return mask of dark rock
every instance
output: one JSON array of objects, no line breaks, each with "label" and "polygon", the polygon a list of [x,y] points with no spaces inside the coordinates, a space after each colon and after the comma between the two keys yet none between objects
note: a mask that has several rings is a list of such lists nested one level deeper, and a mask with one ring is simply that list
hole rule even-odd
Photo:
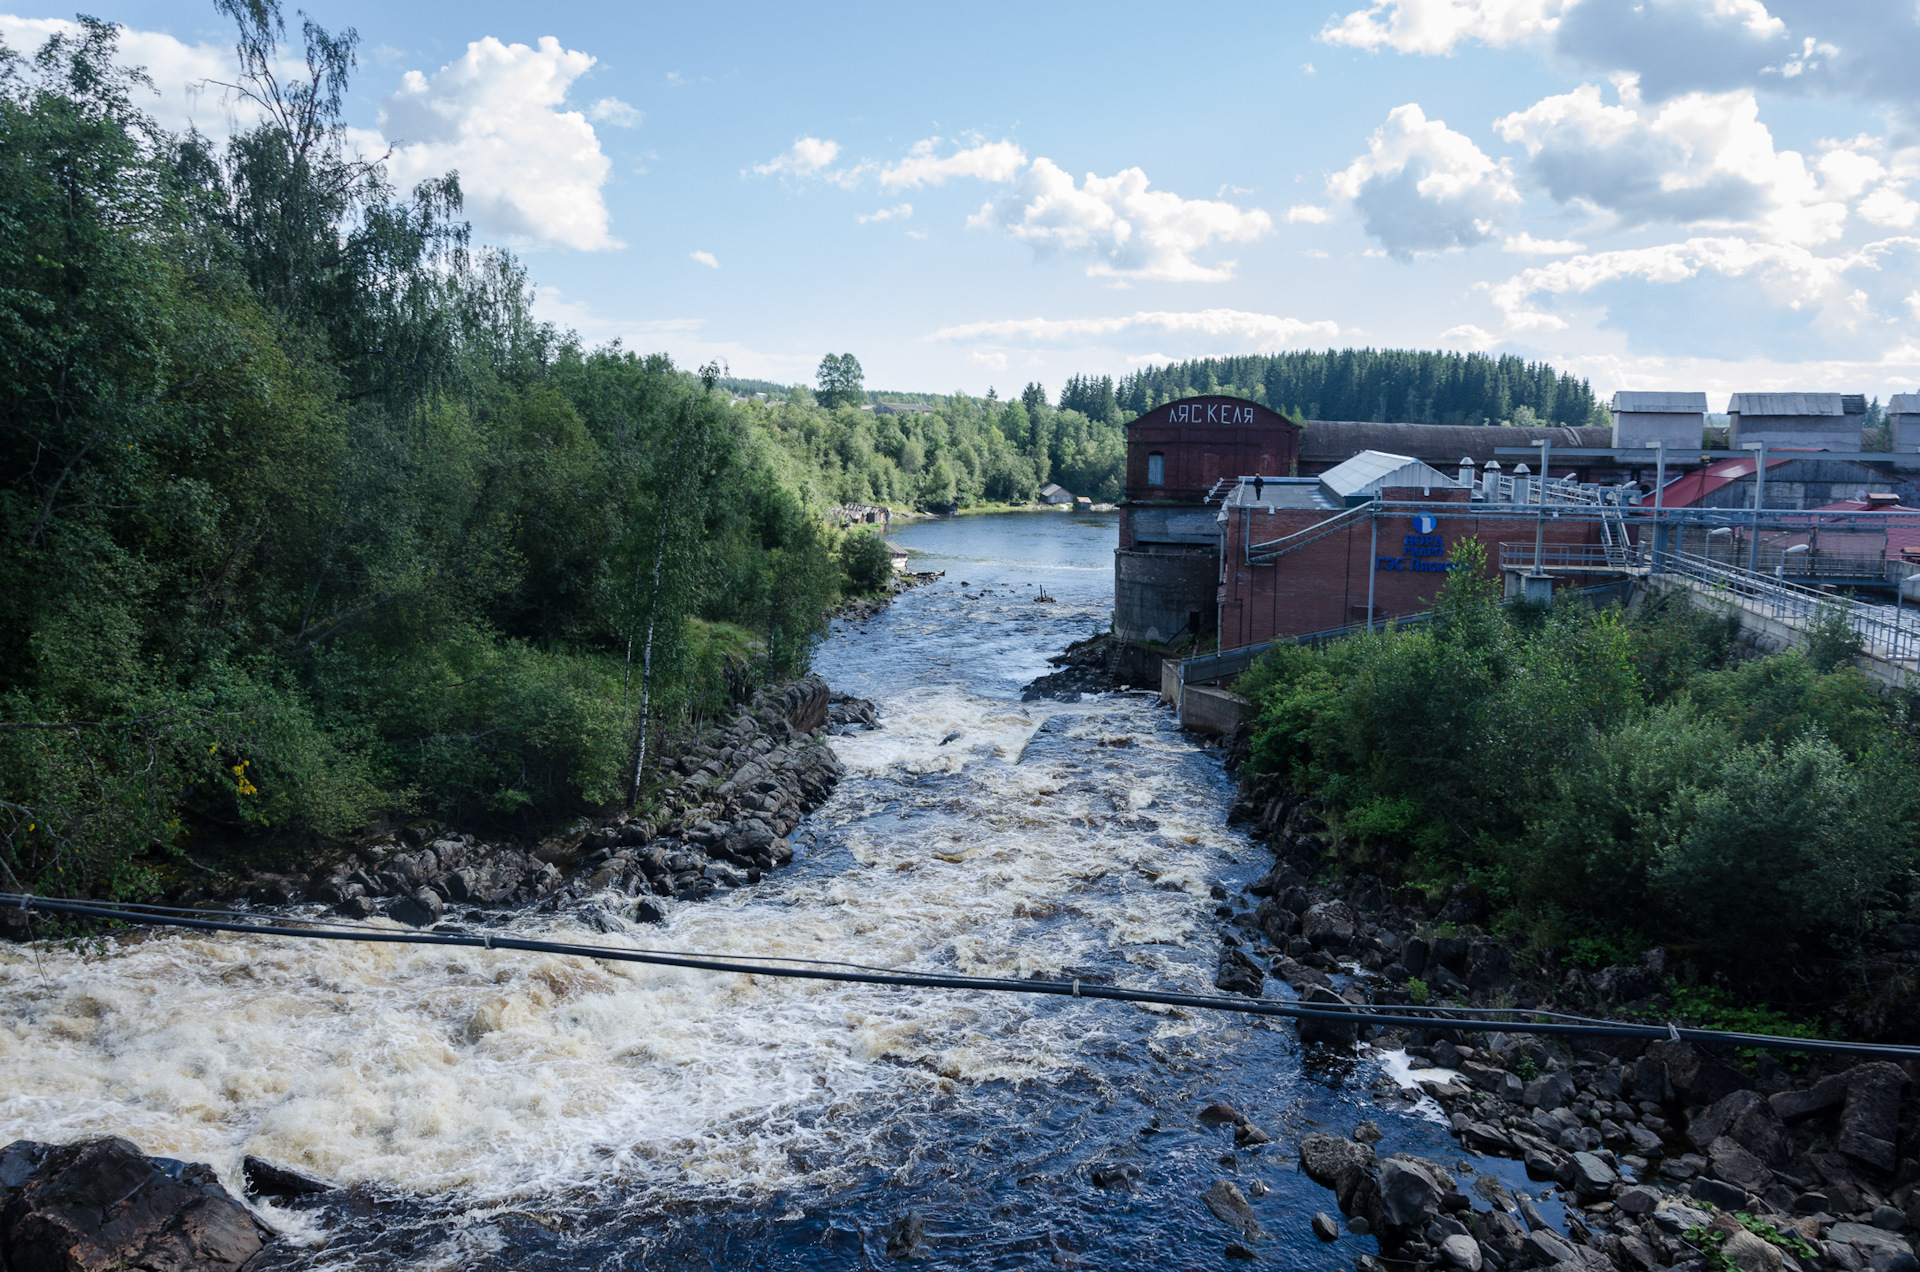
[{"label": "dark rock", "polygon": [[1525,1085],[1521,1102],[1528,1107],[1550,1112],[1570,1103],[1576,1090],[1571,1071],[1563,1070],[1540,1076]]},{"label": "dark rock", "polygon": [[1814,1117],[1838,1111],[1843,1105],[1846,1097],[1849,1074],[1835,1074],[1824,1078],[1808,1089],[1777,1092],[1768,1097],[1771,1106],[1777,1116],[1787,1125],[1793,1125]]},{"label": "dark rock", "polygon": [[1202,1195],[1202,1199],[1217,1218],[1240,1233],[1246,1240],[1257,1241],[1264,1239],[1267,1235],[1255,1216],[1246,1197],[1233,1182],[1219,1179]]},{"label": "dark rock", "polygon": [[1444,1262],[1450,1266],[1461,1269],[1465,1272],[1481,1272],[1483,1264],[1482,1253],[1478,1244],[1471,1236],[1463,1234],[1448,1235],[1440,1244],[1439,1252]]},{"label": "dark rock", "polygon": [[635,901],[632,917],[636,922],[655,923],[665,922],[666,917],[665,908],[650,900],[642,898]]},{"label": "dark rock", "polygon": [[1448,1069],[1459,1069],[1465,1062],[1460,1049],[1452,1042],[1443,1038],[1431,1048],[1431,1059],[1437,1067]]},{"label": "dark rock", "polygon": [[1874,1227],[1889,1231],[1898,1231],[1907,1225],[1907,1217],[1900,1209],[1887,1205],[1880,1205],[1873,1210],[1870,1221]]},{"label": "dark rock", "polygon": [[1381,1218],[1390,1229],[1405,1233],[1418,1230],[1441,1210],[1443,1200],[1448,1193],[1456,1191],[1450,1174],[1437,1164],[1407,1155],[1395,1155],[1381,1164],[1378,1180],[1378,1194]]},{"label": "dark rock", "polygon": [[[1357,1019],[1342,1020],[1338,1019],[1301,1017],[1296,1019],[1298,1034],[1303,1044],[1322,1043],[1347,1047],[1353,1046],[1358,1040],[1359,1023]],[[1304,997],[1304,1005],[1319,1010],[1346,1010],[1349,1006],[1339,995],[1327,987],[1316,985],[1310,987]]]},{"label": "dark rock", "polygon": [[1139,1178],[1142,1172],[1138,1166],[1131,1164],[1102,1164],[1090,1168],[1090,1178],[1095,1186],[1103,1188],[1130,1188],[1133,1181]]},{"label": "dark rock", "polygon": [[1253,1261],[1258,1257],[1253,1250],[1236,1242],[1228,1242],[1223,1249],[1223,1253],[1226,1258],[1241,1261]]},{"label": "dark rock", "polygon": [[1642,1056],[1623,1072],[1623,1087],[1634,1099],[1662,1104],[1670,1103],[1675,1096],[1668,1074],[1666,1062],[1650,1056]]},{"label": "dark rock", "polygon": [[1426,969],[1429,957],[1429,945],[1427,941],[1415,936],[1407,941],[1401,953],[1400,961],[1410,975],[1416,977],[1421,976]]},{"label": "dark rock", "polygon": [[1835,1145],[1841,1153],[1882,1171],[1892,1171],[1896,1165],[1900,1096],[1906,1080],[1904,1072],[1892,1063],[1881,1061],[1858,1066],[1849,1072],[1846,1098],[1840,1121],[1840,1133]]},{"label": "dark rock", "polygon": [[1261,996],[1265,977],[1265,971],[1239,948],[1227,946],[1222,949],[1215,980],[1216,989],[1257,998]]},{"label": "dark rock", "polygon": [[1351,1166],[1364,1170],[1373,1164],[1374,1151],[1366,1145],[1325,1133],[1311,1133],[1300,1140],[1299,1153],[1302,1170],[1310,1178],[1324,1187],[1331,1188]]},{"label": "dark rock", "polygon": [[[140,1269],[144,1272],[236,1272],[263,1248],[262,1233],[247,1210],[224,1189],[208,1166],[145,1156],[132,1144],[119,1138],[104,1138],[45,1150],[30,1176],[16,1185],[0,1222],[0,1252],[13,1272],[59,1272],[117,1268]],[[30,1156],[17,1143],[6,1152],[15,1163]]]},{"label": "dark rock", "polygon": [[1221,1102],[1216,1102],[1205,1106],[1197,1116],[1202,1123],[1210,1126],[1239,1125],[1245,1123],[1247,1119],[1232,1106]]},{"label": "dark rock", "polygon": [[1619,1181],[1617,1172],[1593,1152],[1581,1151],[1573,1153],[1566,1170],[1569,1177],[1566,1181],[1581,1198],[1586,1199],[1609,1197],[1615,1184]]},{"label": "dark rock", "polygon": [[918,1210],[911,1210],[897,1218],[886,1230],[885,1248],[888,1257],[897,1260],[917,1260],[928,1256],[923,1215]]},{"label": "dark rock", "polygon": [[1783,1125],[1769,1102],[1753,1090],[1743,1090],[1727,1095],[1690,1119],[1687,1131],[1689,1141],[1698,1151],[1709,1152],[1709,1146],[1722,1137],[1728,1138],[1768,1165],[1780,1165],[1786,1160],[1787,1143]]},{"label": "dark rock", "polygon": [[1635,1186],[1623,1190],[1615,1196],[1614,1201],[1618,1209],[1631,1216],[1638,1217],[1650,1214],[1662,1199],[1658,1192],[1650,1188]]},{"label": "dark rock", "polygon": [[1491,941],[1475,941],[1469,949],[1465,982],[1470,990],[1477,993],[1500,991],[1512,984],[1511,955],[1504,945]]},{"label": "dark rock", "polygon": [[1324,1242],[1336,1241],[1340,1235],[1340,1224],[1324,1212],[1318,1212],[1312,1217],[1311,1226],[1315,1236]]},{"label": "dark rock", "polygon": [[389,917],[413,927],[427,927],[437,922],[444,914],[444,903],[440,896],[430,888],[420,887],[396,901],[387,911]]},{"label": "dark rock", "polygon": [[306,1196],[332,1191],[334,1186],[294,1170],[267,1161],[252,1155],[243,1157],[243,1169],[249,1196],[280,1198]]},{"label": "dark rock", "polygon": [[1727,1136],[1722,1136],[1713,1141],[1708,1152],[1710,1167],[1715,1177],[1749,1192],[1760,1192],[1771,1182],[1772,1173],[1761,1159]]},{"label": "dark rock", "polygon": [[1345,903],[1336,900],[1324,902],[1308,907],[1301,919],[1301,934],[1316,948],[1344,951],[1352,945],[1357,925],[1353,912]]},{"label": "dark rock", "polygon": [[1699,1176],[1690,1181],[1689,1192],[1698,1199],[1712,1204],[1722,1210],[1736,1211],[1746,1208],[1747,1196],[1745,1190],[1730,1184],[1703,1176]]}]

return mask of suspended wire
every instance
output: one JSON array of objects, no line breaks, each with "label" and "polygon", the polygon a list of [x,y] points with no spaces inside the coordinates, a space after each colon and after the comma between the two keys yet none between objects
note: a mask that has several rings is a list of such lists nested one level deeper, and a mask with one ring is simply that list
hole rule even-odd
[{"label": "suspended wire", "polygon": [[291,919],[288,927],[237,911],[184,911],[174,907],[140,906],[47,899],[26,894],[0,893],[0,906],[137,924],[266,936],[373,943],[510,950],[724,973],[922,989],[963,990],[1072,997],[1237,1013],[1272,1018],[1482,1032],[1596,1036],[1696,1042],[1733,1047],[1920,1060],[1920,1047],[1802,1038],[1681,1027],[1675,1024],[1637,1024],[1513,1008],[1491,1009],[1314,1004],[1118,987],[1083,981],[1026,980],[890,970],[857,964],[756,955],[723,956],[694,952],[647,950],[458,931],[386,929],[328,920]]}]

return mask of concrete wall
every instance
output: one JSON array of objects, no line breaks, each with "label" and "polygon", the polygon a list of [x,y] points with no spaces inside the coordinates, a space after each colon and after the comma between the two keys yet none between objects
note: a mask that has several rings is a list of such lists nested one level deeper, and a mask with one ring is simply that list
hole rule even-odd
[{"label": "concrete wall", "polygon": [[1180,544],[1204,547],[1217,551],[1221,535],[1216,508],[1209,506],[1163,506],[1130,504],[1122,507],[1119,545],[1123,548],[1132,548],[1139,544]]},{"label": "concrete wall", "polygon": [[1226,690],[1208,686],[1188,685],[1182,688],[1179,713],[1181,727],[1213,735],[1230,736],[1240,724],[1251,716],[1251,707],[1247,700]]},{"label": "concrete wall", "polygon": [[1750,415],[1732,416],[1730,444],[1733,449],[1764,441],[1770,445],[1813,447],[1832,450],[1854,451],[1859,449],[1863,416],[1856,414],[1780,416]]},{"label": "concrete wall", "polygon": [[1198,612],[1200,634],[1209,636],[1216,627],[1219,555],[1211,550],[1154,552],[1120,549],[1115,554],[1114,634],[1122,640],[1166,643],[1190,631],[1191,616]]},{"label": "concrete wall", "polygon": [[1702,445],[1705,422],[1705,411],[1689,414],[1614,411],[1611,445],[1616,448],[1643,448],[1657,441],[1665,440],[1669,451],[1697,451]]}]

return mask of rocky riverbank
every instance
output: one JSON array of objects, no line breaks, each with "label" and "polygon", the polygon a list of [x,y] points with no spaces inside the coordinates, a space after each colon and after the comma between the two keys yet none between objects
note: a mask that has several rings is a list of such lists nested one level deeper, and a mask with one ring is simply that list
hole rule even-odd
[{"label": "rocky riverbank", "polygon": [[832,693],[820,677],[812,676],[755,693],[729,718],[704,729],[665,738],[640,817],[620,811],[598,819],[584,818],[534,845],[489,841],[445,827],[422,823],[380,833],[306,873],[254,873],[229,891],[197,887],[174,894],[175,903],[208,904],[231,898],[273,908],[318,902],[352,919],[382,916],[419,928],[447,921],[478,923],[528,906],[577,909],[588,922],[603,926],[610,917],[657,922],[670,904],[702,901],[720,890],[748,886],[792,859],[791,832],[799,821],[827,798],[843,772],[825,738],[834,731],[878,727],[872,704]]},{"label": "rocky riverbank", "polygon": [[[1791,1073],[1774,1054],[1713,1054],[1689,1043],[1577,1035],[1564,1042],[1519,1033],[1468,1034],[1443,1028],[1377,1033],[1360,1021],[1300,1021],[1301,1042],[1349,1053],[1360,1041],[1405,1051],[1414,1067],[1412,1086],[1383,1075],[1373,1096],[1386,1109],[1439,1106],[1465,1157],[1455,1165],[1399,1154],[1376,1160],[1377,1127],[1361,1121],[1348,1136],[1313,1134],[1299,1142],[1301,1169],[1332,1192],[1345,1223],[1317,1215],[1313,1230],[1329,1241],[1345,1230],[1376,1236],[1387,1263],[1480,1272],[1521,1268],[1783,1272],[1920,1272],[1912,1244],[1920,1225],[1920,1064],[1804,1058]],[[1459,1004],[1644,1015],[1667,987],[1667,952],[1593,972],[1522,965],[1514,950],[1480,930],[1487,907],[1468,887],[1434,897],[1360,878],[1316,887],[1305,873],[1322,860],[1324,827],[1312,809],[1279,791],[1244,785],[1233,815],[1270,843],[1278,860],[1239,898],[1217,893],[1220,940],[1217,987],[1258,997],[1275,977],[1303,1000],[1325,1006]],[[1513,1158],[1543,1190],[1536,1199],[1516,1194],[1470,1164],[1482,1156]],[[1566,1225],[1547,1223],[1535,1202],[1551,1197],[1565,1203]]]}]

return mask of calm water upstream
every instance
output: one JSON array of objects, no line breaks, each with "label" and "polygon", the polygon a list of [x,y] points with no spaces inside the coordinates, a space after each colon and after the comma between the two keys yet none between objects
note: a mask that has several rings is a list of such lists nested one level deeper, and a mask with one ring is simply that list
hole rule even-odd
[{"label": "calm water upstream", "polygon": [[[1219,1268],[1229,1234],[1198,1198],[1217,1177],[1236,1179],[1273,1235],[1260,1252],[1290,1268],[1349,1268],[1371,1240],[1321,1246],[1306,1224],[1332,1197],[1294,1171],[1297,1136],[1378,1117],[1391,1150],[1458,1160],[1459,1148],[1431,1121],[1374,1111],[1375,1058],[1307,1068],[1288,1026],[1087,1001],[917,992],[706,974],[518,954],[161,935],[92,952],[0,950],[0,1140],[122,1133],[150,1152],[213,1162],[237,1191],[241,1155],[252,1152],[356,1187],[321,1205],[263,1209],[291,1240],[264,1261],[271,1268],[860,1268],[886,1265],[885,1228],[910,1207],[924,1214],[931,1267]],[[997,976],[1068,976],[1209,992],[1218,943],[1209,884],[1237,890],[1271,861],[1224,822],[1231,782],[1149,695],[1021,704],[1018,693],[1067,642],[1104,627],[1111,607],[1113,516],[1027,514],[912,524],[898,534],[919,569],[947,572],[858,629],[837,625],[816,660],[831,685],[878,702],[884,728],[834,740],[848,777],[798,833],[795,864],[759,885],[675,910],[666,924],[602,938],[561,915],[523,915],[515,930],[660,948],[785,955]],[[1246,1112],[1275,1142],[1244,1154],[1193,1115],[1220,1098]],[[1093,1187],[1088,1168],[1104,1162],[1138,1166],[1133,1191]]]}]

